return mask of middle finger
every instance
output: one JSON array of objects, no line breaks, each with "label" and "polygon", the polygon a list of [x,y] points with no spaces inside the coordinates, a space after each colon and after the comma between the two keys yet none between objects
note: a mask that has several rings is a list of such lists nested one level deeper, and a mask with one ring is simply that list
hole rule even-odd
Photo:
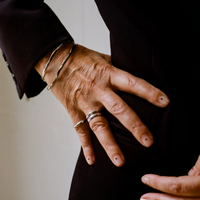
[{"label": "middle finger", "polygon": [[[105,150],[110,159],[115,165],[119,167],[123,165],[125,161],[125,160],[124,156],[115,139],[109,127],[108,120],[107,122],[106,118],[100,115],[98,116],[96,116],[89,121],[89,124],[91,129],[94,133],[102,146]],[[86,113],[90,113],[92,112],[88,112]]]},{"label": "middle finger", "polygon": [[107,90],[101,98],[100,100],[101,102],[109,112],[113,115],[127,128],[142,145],[148,147],[152,145],[153,143],[153,137],[149,130],[143,123],[135,112],[119,97],[116,93],[111,90]]}]

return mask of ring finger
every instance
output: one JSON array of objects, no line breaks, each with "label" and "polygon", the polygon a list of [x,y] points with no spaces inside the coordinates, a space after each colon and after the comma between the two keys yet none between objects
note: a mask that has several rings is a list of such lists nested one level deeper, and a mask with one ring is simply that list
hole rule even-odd
[{"label": "ring finger", "polygon": [[89,121],[89,124],[92,130],[95,134],[102,146],[105,150],[110,159],[115,165],[119,167],[123,165],[125,160],[124,156],[115,139],[109,127],[108,120],[107,122],[106,118],[100,115],[97,115]]}]

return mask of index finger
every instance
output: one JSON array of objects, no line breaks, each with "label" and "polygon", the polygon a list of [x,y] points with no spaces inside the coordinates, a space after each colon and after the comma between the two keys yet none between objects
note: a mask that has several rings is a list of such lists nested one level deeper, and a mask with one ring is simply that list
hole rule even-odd
[{"label": "index finger", "polygon": [[161,176],[149,174],[142,177],[142,182],[147,185],[153,188],[161,191],[167,193],[175,195],[184,196],[199,196],[200,194],[200,176],[187,176],[173,177]]},{"label": "index finger", "polygon": [[112,70],[110,78],[111,83],[116,89],[130,93],[134,94],[146,100],[155,105],[160,107],[164,107],[168,105],[169,103],[169,99],[164,92],[163,92],[146,81],[142,79],[132,75],[129,73],[114,67],[114,70]]}]

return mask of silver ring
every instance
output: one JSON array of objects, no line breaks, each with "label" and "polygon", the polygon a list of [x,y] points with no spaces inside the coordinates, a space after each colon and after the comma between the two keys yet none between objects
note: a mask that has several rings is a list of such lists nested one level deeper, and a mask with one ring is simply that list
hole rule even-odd
[{"label": "silver ring", "polygon": [[88,123],[94,118],[98,116],[101,116],[103,114],[101,112],[93,111],[94,112],[90,114],[86,119],[87,119]]},{"label": "silver ring", "polygon": [[96,113],[98,113],[98,111],[92,111],[86,116],[86,120],[92,115]]},{"label": "silver ring", "polygon": [[88,123],[94,118],[98,116],[101,116],[103,114],[101,112],[97,111],[91,111],[86,117],[86,119],[80,121],[72,127],[76,128],[81,125],[85,123],[87,120],[88,122]]},{"label": "silver ring", "polygon": [[81,125],[87,121],[86,119],[79,121],[78,123],[74,125],[74,129],[75,128]]},{"label": "silver ring", "polygon": [[[92,111],[86,116],[86,120],[92,115],[97,113],[102,113],[99,111]],[[101,114],[101,115],[102,115],[103,114]]]}]

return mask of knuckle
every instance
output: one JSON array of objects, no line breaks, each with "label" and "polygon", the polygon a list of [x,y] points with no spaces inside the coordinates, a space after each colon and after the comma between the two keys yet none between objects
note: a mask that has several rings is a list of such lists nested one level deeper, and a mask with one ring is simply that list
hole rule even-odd
[{"label": "knuckle", "polygon": [[73,93],[75,94],[73,95],[76,102],[77,98],[78,100],[82,92],[82,88],[79,87],[75,89]]},{"label": "knuckle", "polygon": [[132,89],[137,83],[137,82],[134,78],[130,77],[127,77],[128,85],[128,87]]},{"label": "knuckle", "polygon": [[111,109],[112,113],[116,115],[124,113],[126,111],[127,105],[123,102],[115,102],[111,105]]},{"label": "knuckle", "polygon": [[106,152],[110,152],[114,150],[115,149],[113,144],[112,144],[108,142],[107,141],[104,145],[104,150],[105,148]]},{"label": "knuckle", "polygon": [[105,77],[109,77],[108,75],[110,72],[110,68],[111,68],[109,64],[101,63],[93,63],[92,67],[90,68],[95,72],[97,72],[93,74],[95,75],[91,77],[90,85],[91,84],[93,86],[97,83],[103,79],[105,79]]},{"label": "knuckle", "polygon": [[143,124],[140,122],[135,122],[132,126],[132,131],[136,131],[137,130],[143,128]]},{"label": "knuckle", "polygon": [[90,99],[92,92],[92,91],[91,87],[87,85],[83,86],[80,84],[78,88],[77,86],[73,92],[72,99],[71,97],[73,105],[75,105],[80,108],[82,106],[86,103],[84,102],[88,102],[88,99]]},{"label": "knuckle", "polygon": [[96,75],[92,76],[92,75],[88,77],[86,78],[88,79],[85,79],[87,87],[89,88],[93,88],[96,84],[98,82],[97,77]]},{"label": "knuckle", "polygon": [[93,132],[98,132],[104,130],[108,127],[108,124],[101,121],[97,121],[91,124],[91,128]]},{"label": "knuckle", "polygon": [[154,88],[151,87],[147,89],[147,95],[149,99],[154,100],[156,96],[156,92]]},{"label": "knuckle", "polygon": [[[81,84],[74,84],[74,89],[71,91],[70,92],[68,96],[69,96],[68,99],[71,99],[72,104],[78,106],[80,101],[81,98],[81,100],[86,99],[84,98],[88,96],[88,91],[86,90],[85,89],[83,86],[82,82]],[[69,102],[68,100],[67,103]]]},{"label": "knuckle", "polygon": [[87,152],[91,150],[91,145],[89,144],[82,144],[82,147],[85,152],[87,151]]},{"label": "knuckle", "polygon": [[182,194],[183,192],[183,188],[180,180],[178,178],[174,180],[170,183],[169,187],[170,191],[174,194]]},{"label": "knuckle", "polygon": [[76,133],[77,131],[77,133],[80,138],[81,139],[87,137],[88,133],[84,130],[78,127],[77,128]]}]

